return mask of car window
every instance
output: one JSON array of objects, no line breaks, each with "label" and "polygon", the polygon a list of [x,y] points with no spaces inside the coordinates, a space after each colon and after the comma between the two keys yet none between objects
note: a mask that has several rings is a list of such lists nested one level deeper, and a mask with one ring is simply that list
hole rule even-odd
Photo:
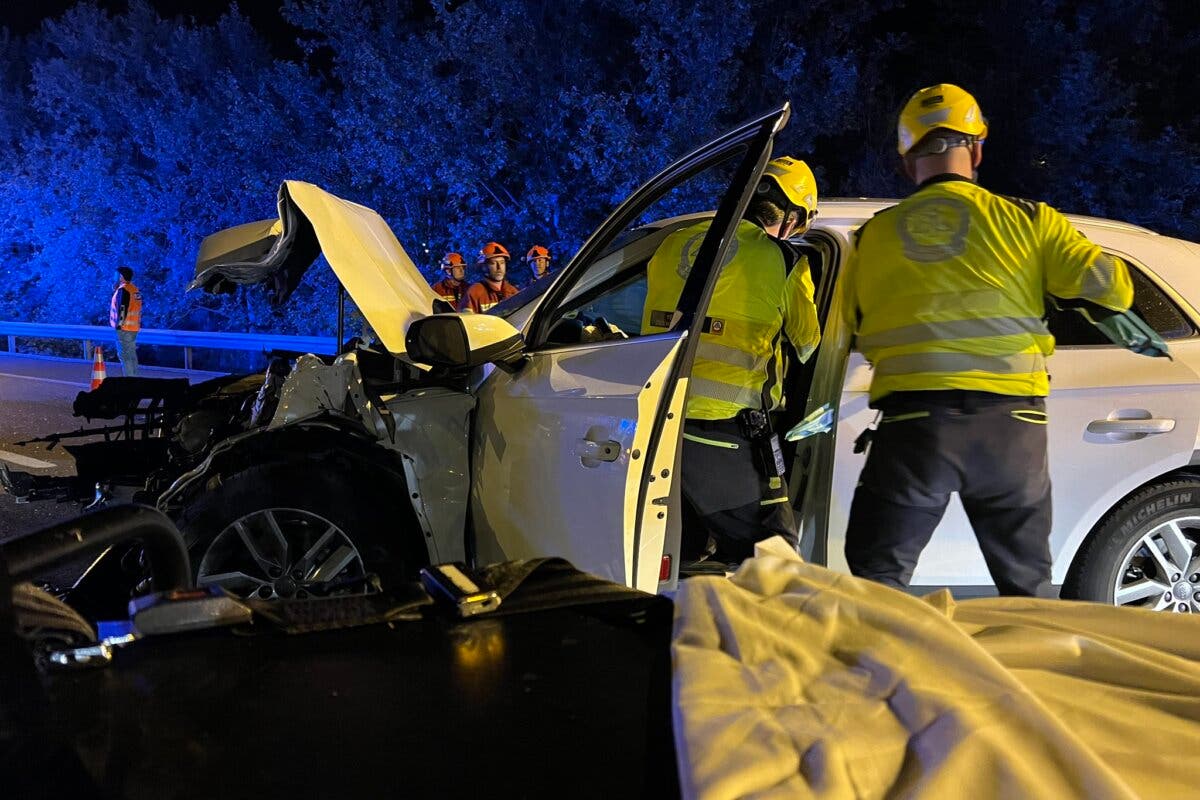
[{"label": "car window", "polygon": [[594,299],[574,310],[563,313],[565,318],[583,317],[592,320],[602,319],[609,324],[630,335],[638,335],[647,289],[646,275],[644,268],[636,274],[620,282]]},{"label": "car window", "polygon": [[553,312],[555,320],[546,343],[554,345],[578,343],[595,334],[594,324],[600,319],[619,330],[619,334],[605,326],[604,331],[631,337],[639,336],[647,290],[646,269],[656,249],[671,232],[706,221],[729,185],[738,160],[733,158],[702,171],[657,198],[634,224],[617,234],[613,241],[574,282]]},{"label": "car window", "polygon": [[[652,237],[629,237],[632,243],[614,251],[613,246],[629,230],[636,231],[650,220],[683,213],[702,213],[715,208],[712,225],[699,238],[695,253],[667,331],[681,337],[703,322],[703,313],[720,272],[720,259],[728,257],[735,228],[769,159],[775,134],[785,125],[791,113],[788,102],[778,108],[754,118],[699,147],[672,163],[626,197],[588,238],[535,307],[524,336],[527,351],[571,343],[569,339],[554,335],[563,326],[579,326],[579,310],[585,291],[580,287],[606,287],[600,294],[586,299],[595,301],[605,292],[630,291],[624,280],[634,280],[633,270],[645,270],[645,263],[631,257],[630,251]],[[686,370],[695,354],[698,338],[686,339],[677,369]],[[591,343],[595,339],[587,338],[575,341]],[[600,327],[583,325],[583,330]]]},{"label": "car window", "polygon": [[[1185,315],[1161,289],[1133,264],[1124,259],[1128,265],[1134,289],[1133,309],[1165,340],[1185,338],[1193,335],[1195,331]],[[1058,346],[1100,345],[1115,346],[1098,330],[1079,314],[1071,310],[1062,311],[1048,307],[1048,326]]]},{"label": "car window", "polygon": [[559,318],[565,322],[550,341],[560,343],[576,342],[579,327],[594,323],[600,318],[619,329],[620,333],[631,337],[640,335],[641,320],[647,290],[646,271],[650,259],[666,237],[677,230],[707,219],[712,215],[694,215],[652,223],[629,232],[625,246],[618,249],[609,248],[570,290],[560,305]]}]

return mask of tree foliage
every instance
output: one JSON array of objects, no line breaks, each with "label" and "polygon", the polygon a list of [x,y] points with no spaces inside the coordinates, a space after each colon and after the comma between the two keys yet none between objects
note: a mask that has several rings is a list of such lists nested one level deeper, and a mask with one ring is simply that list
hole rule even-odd
[{"label": "tree foliage", "polygon": [[471,261],[482,242],[499,239],[518,255],[533,243],[546,244],[562,262],[617,202],[671,160],[742,119],[790,99],[795,111],[777,150],[806,158],[816,168],[824,196],[896,196],[909,190],[896,172],[894,125],[897,108],[915,88],[946,79],[975,92],[992,125],[981,179],[998,191],[1049,200],[1064,210],[1127,219],[1183,238],[1200,239],[1200,132],[1191,84],[1200,37],[1185,35],[1191,13],[1167,4],[1037,0],[976,5],[939,0],[889,0],[855,5],[829,0],[797,5],[776,0],[571,0],[381,0],[287,0],[280,16],[301,31],[301,59],[273,57],[270,39],[233,6],[213,23],[163,18],[148,0],[133,0],[119,13],[82,2],[26,37],[0,31],[0,141],[10,156],[0,220],[4,238],[0,318],[102,324],[114,267],[128,263],[148,297],[146,325],[164,327],[328,333],[334,321],[333,282],[326,270],[313,270],[285,313],[270,311],[255,292],[222,299],[184,292],[202,236],[224,227],[273,215],[275,190],[282,179],[306,179],[380,211],[431,278],[440,253],[460,249]]}]

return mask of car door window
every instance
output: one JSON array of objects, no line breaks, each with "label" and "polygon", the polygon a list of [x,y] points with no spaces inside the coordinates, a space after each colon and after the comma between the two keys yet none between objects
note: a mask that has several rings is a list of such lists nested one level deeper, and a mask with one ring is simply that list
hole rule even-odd
[{"label": "car door window", "polygon": [[[687,277],[669,330],[680,331],[690,328],[699,307],[706,304],[719,271],[713,261],[727,249],[737,220],[751,197],[747,187],[752,187],[765,166],[774,132],[771,126],[785,122],[790,111],[787,105],[737,128],[721,149],[706,145],[690,153],[637,190],[602,225],[571,260],[538,305],[525,336],[528,352],[595,340],[578,338],[576,332],[595,320],[586,318],[585,307],[620,315],[630,329],[617,336],[636,336],[641,325],[633,326],[633,308],[641,292],[648,261],[669,230],[703,221],[703,214],[716,217],[695,250],[694,267]],[[652,228],[659,236],[638,235],[645,228]],[[628,245],[613,247],[624,240]],[[685,350],[693,351],[690,341]]]},{"label": "car door window", "polygon": [[635,274],[629,277],[620,276],[620,280],[600,293],[593,299],[574,310],[564,311],[564,318],[581,318],[587,320],[602,320],[629,336],[638,335],[647,291],[647,282],[644,265]]},{"label": "car door window", "polygon": [[[1128,258],[1120,257],[1128,264],[1134,289],[1133,309],[1166,341],[1192,336],[1196,332],[1188,319],[1173,301]],[[1048,312],[1048,326],[1058,346],[1115,346],[1105,336],[1078,313],[1068,310],[1060,310],[1049,307]]]},{"label": "car door window", "polygon": [[[644,304],[647,290],[646,271],[650,259],[664,239],[672,232],[711,219],[713,209],[728,188],[741,158],[731,157],[694,175],[660,196],[641,213],[635,222],[616,234],[612,244],[585,268],[576,267],[571,284],[550,314],[554,320],[545,344],[566,345],[598,339],[635,337],[640,335]],[[595,328],[601,319],[608,324]]]}]

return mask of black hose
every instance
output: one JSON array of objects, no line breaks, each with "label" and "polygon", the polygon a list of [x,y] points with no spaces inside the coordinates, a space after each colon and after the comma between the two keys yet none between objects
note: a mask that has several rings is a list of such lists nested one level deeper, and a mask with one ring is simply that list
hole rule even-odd
[{"label": "black hose", "polygon": [[159,591],[192,588],[192,578],[190,562],[182,536],[171,520],[164,514],[149,507],[137,505],[124,505],[99,510],[5,543],[0,548],[14,582],[31,579],[59,563],[88,553],[97,552],[129,540],[141,540],[154,575],[155,588]]}]

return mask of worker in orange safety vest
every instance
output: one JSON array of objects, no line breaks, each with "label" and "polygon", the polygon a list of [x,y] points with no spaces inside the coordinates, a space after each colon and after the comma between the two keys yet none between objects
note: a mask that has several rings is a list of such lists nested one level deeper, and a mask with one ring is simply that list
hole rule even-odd
[{"label": "worker in orange safety vest", "polygon": [[123,368],[123,374],[128,377],[137,376],[138,366],[135,341],[140,328],[143,302],[141,293],[137,286],[132,283],[133,271],[130,267],[122,266],[116,269],[117,283],[110,304],[109,323],[116,331],[118,356]]}]

